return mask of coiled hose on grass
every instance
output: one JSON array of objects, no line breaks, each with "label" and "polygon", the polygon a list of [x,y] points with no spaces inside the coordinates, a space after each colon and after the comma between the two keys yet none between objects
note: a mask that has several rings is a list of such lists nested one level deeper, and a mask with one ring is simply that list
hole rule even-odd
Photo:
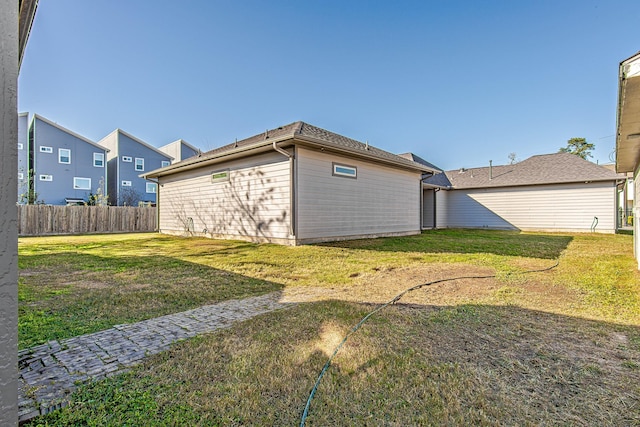
[{"label": "coiled hose on grass", "polygon": [[[309,395],[301,418],[300,427],[304,427],[309,411],[311,402],[314,397],[322,378],[329,368],[333,359],[350,336],[356,332],[371,316],[390,305],[397,303],[402,297],[408,293],[434,284],[465,279],[484,279],[495,278],[496,274],[491,275],[477,276],[462,276],[437,280],[413,286],[403,291],[387,302],[382,304],[367,314],[347,333],[335,349],[325,364],[320,373]],[[525,274],[549,271],[557,267],[560,263],[556,261],[556,264],[542,269],[530,270],[525,271],[517,274]]]}]

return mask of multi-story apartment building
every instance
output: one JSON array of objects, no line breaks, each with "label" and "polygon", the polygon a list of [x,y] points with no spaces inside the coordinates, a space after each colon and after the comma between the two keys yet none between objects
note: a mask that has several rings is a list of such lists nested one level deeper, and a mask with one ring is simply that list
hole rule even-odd
[{"label": "multi-story apartment building", "polygon": [[98,142],[99,144],[109,150],[107,159],[108,179],[107,184],[109,191],[110,203],[114,205],[137,205],[141,202],[155,204],[156,202],[157,184],[146,180],[140,177],[144,172],[160,168],[171,164],[173,157],[124,131],[118,128]]},{"label": "multi-story apartment building", "polygon": [[28,129],[27,167],[28,179],[28,197],[23,198],[23,202],[52,204],[53,205],[75,204],[87,202],[90,195],[107,194],[106,183],[108,179],[106,164],[107,148],[96,143],[39,115],[34,114]]},{"label": "multi-story apartment building", "polygon": [[29,172],[28,157],[28,112],[18,114],[18,143],[17,147],[18,153],[18,202],[25,203],[28,195]]},{"label": "multi-story apartment building", "polygon": [[172,164],[200,154],[200,150],[185,141],[181,139],[175,141],[160,147],[159,146],[159,150],[167,154],[173,158]]}]

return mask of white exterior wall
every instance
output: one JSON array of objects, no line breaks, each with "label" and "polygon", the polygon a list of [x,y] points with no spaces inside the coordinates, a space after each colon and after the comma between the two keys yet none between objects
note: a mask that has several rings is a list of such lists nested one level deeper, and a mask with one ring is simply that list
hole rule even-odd
[{"label": "white exterior wall", "polygon": [[[291,214],[290,203],[290,169],[288,159],[281,154],[272,152],[243,159],[205,167],[159,178],[159,231],[163,233],[183,235],[201,235],[209,237],[239,239],[260,242],[292,243],[289,235]],[[212,183],[211,172],[229,169],[230,181]]]},{"label": "white exterior wall", "polygon": [[[296,151],[296,232],[299,243],[305,243],[363,237],[416,234],[420,232],[420,173],[401,170],[338,155],[298,147]],[[337,176],[333,176],[333,162],[357,168],[357,179]]]},{"label": "white exterior wall", "polygon": [[640,269],[640,204],[640,164],[638,164],[637,168],[634,174],[634,183],[633,187],[634,191],[634,217],[633,221],[634,227],[634,255],[638,262],[638,268]]},{"label": "white exterior wall", "polygon": [[436,192],[436,228],[447,228],[447,221],[448,209],[447,205],[449,192],[442,189]]},{"label": "white exterior wall", "polygon": [[598,217],[597,232],[614,233],[616,229],[616,191],[613,182],[573,184],[463,190],[452,190],[447,192],[446,199],[447,214],[438,219],[447,219],[443,227],[458,228],[482,228],[589,232],[594,221],[594,217]]}]

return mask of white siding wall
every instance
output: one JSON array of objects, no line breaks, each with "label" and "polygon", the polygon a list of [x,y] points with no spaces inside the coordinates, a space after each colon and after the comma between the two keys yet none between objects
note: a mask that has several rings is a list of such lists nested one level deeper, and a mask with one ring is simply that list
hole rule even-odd
[{"label": "white siding wall", "polygon": [[[420,233],[420,173],[405,171],[336,155],[299,148],[297,152],[297,231],[298,239],[304,242],[368,236]],[[357,167],[357,179],[336,176],[332,175],[332,162]]]},{"label": "white siding wall", "polygon": [[633,189],[634,188],[634,223],[634,252],[635,256],[638,261],[638,267],[640,270],[640,163],[635,172]]},{"label": "white siding wall", "polygon": [[590,231],[594,217],[598,217],[597,232],[614,233],[616,228],[615,217],[615,188],[611,182],[601,183],[552,185],[509,188],[463,190],[447,191],[447,211],[446,220],[445,227],[493,228],[531,230],[569,231]]},{"label": "white siding wall", "polygon": [[448,207],[447,207],[449,191],[441,190],[436,192],[436,228],[445,228],[448,226],[447,223]]},{"label": "white siding wall", "polygon": [[[289,162],[283,155],[274,152],[185,172],[160,179],[159,194],[159,228],[161,232],[173,234],[191,234],[225,238],[235,238],[254,241],[269,241],[288,244],[290,217],[290,173]],[[230,180],[226,182],[211,183],[211,172],[230,169]]]}]

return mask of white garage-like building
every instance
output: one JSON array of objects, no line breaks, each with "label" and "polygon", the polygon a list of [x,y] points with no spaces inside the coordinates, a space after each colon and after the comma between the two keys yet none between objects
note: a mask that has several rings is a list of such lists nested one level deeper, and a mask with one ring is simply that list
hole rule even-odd
[{"label": "white garage-like building", "polygon": [[568,152],[533,156],[521,162],[510,165],[453,170],[438,174],[424,180],[423,195],[423,224],[425,228],[474,228],[507,229],[530,231],[554,231],[615,233],[617,226],[617,184],[624,181],[625,177]]}]

